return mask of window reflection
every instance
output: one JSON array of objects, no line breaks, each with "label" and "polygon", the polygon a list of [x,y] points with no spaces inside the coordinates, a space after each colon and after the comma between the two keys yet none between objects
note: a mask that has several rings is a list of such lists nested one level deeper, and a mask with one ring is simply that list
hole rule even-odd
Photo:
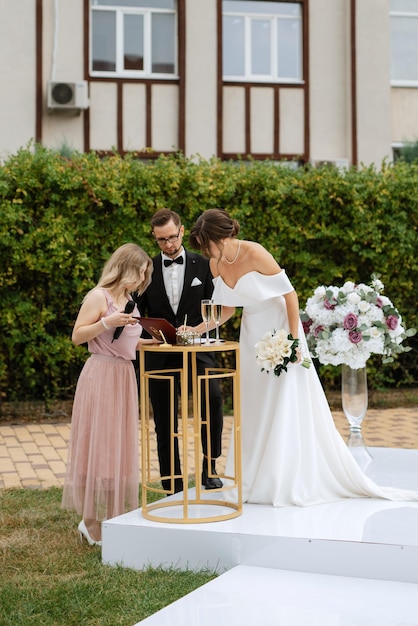
[{"label": "window reflection", "polygon": [[91,67],[93,72],[122,74],[126,72],[130,76],[148,77],[155,74],[169,77],[177,72],[177,29],[176,0],[92,0],[91,9],[92,22]]},{"label": "window reflection", "polygon": [[405,81],[418,81],[418,9],[415,16],[400,16],[392,17],[391,22],[391,44],[392,48],[391,61],[391,76],[392,80]]},{"label": "window reflection", "polygon": [[129,70],[144,70],[144,56],[143,33],[143,16],[137,15],[124,15],[124,69]]},{"label": "window reflection", "polygon": [[225,16],[223,19],[223,72],[227,75],[243,75],[245,70],[244,64],[245,56],[244,17],[233,17]]},{"label": "window reflection", "polygon": [[174,15],[170,14],[154,14],[152,17],[152,72],[157,73],[174,73],[175,69],[175,24]]},{"label": "window reflection", "polygon": [[302,78],[302,5],[298,2],[279,2],[235,0],[223,0],[223,74],[225,80],[272,81],[300,82]]},{"label": "window reflection", "polygon": [[255,19],[251,21],[251,42],[252,46],[251,51],[251,65],[253,74],[267,75],[271,73],[271,24],[270,20]]},{"label": "window reflection", "polygon": [[278,75],[284,78],[302,78],[302,57],[301,53],[302,49],[301,32],[299,21],[297,20],[287,19],[278,22],[278,43],[277,47],[278,63]]},{"label": "window reflection", "polygon": [[148,8],[158,8],[175,9],[175,0],[92,0],[92,6],[114,6]]},{"label": "window reflection", "polygon": [[92,40],[93,70],[100,71],[116,71],[116,24],[114,12],[93,12],[92,30],[93,36]]}]

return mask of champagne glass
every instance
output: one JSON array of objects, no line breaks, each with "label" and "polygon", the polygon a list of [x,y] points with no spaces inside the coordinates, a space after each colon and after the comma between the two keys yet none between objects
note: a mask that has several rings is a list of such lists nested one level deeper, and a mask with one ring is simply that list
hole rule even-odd
[{"label": "champagne glass", "polygon": [[205,321],[206,331],[206,340],[208,343],[209,339],[209,322],[211,318],[211,310],[212,300],[209,299],[205,299],[201,301],[201,312],[204,323]]},{"label": "champagne glass", "polygon": [[216,337],[215,342],[220,344],[219,327],[220,322],[222,315],[222,311],[223,309],[222,304],[218,304],[214,302],[213,302],[211,307],[212,313],[212,318],[215,323],[216,329]]}]

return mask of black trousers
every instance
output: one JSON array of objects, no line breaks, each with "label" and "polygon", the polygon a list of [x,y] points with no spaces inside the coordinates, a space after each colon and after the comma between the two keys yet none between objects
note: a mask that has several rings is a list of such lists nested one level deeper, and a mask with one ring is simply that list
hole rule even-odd
[{"label": "black trousers", "polygon": [[[149,389],[151,401],[153,409],[160,471],[162,477],[171,475],[171,439],[170,418],[171,402],[169,381],[151,379]],[[222,444],[223,415],[221,390],[218,380],[212,378],[209,382],[210,457],[214,459],[221,456]],[[174,395],[174,432],[178,433],[178,400],[180,388],[180,374],[175,374]],[[174,437],[174,475],[181,475],[181,468],[178,443],[178,439]],[[206,457],[208,452],[207,445],[208,439],[206,425],[202,424],[201,436],[203,453]],[[206,421],[206,402],[205,385],[203,381],[202,388],[202,401],[201,412],[202,420]],[[204,374],[206,368],[210,367],[207,363],[203,363],[197,360],[197,369],[198,375]],[[181,478],[176,478],[174,484],[174,492],[183,491],[183,482]],[[171,480],[162,478],[163,489],[171,490]],[[191,387],[191,372],[189,367],[189,390]]]}]

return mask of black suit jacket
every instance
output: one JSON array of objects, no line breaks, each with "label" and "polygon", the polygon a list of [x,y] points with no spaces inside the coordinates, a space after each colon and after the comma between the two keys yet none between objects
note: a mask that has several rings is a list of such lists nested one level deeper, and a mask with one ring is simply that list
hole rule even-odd
[{"label": "black suit jacket", "polygon": [[[166,318],[176,328],[183,325],[186,313],[188,326],[197,326],[202,322],[201,309],[201,299],[211,299],[213,291],[213,278],[209,265],[209,261],[201,255],[185,250],[185,267],[183,288],[178,307],[177,314],[173,311],[166,293],[163,277],[162,258],[161,253],[153,258],[154,270],[152,276],[152,281],[145,292],[137,300],[138,307],[142,316]],[[169,354],[165,353],[158,354],[150,353],[150,366],[160,368],[172,361]],[[209,353],[198,353],[197,359],[210,365],[214,364],[214,356]]]}]

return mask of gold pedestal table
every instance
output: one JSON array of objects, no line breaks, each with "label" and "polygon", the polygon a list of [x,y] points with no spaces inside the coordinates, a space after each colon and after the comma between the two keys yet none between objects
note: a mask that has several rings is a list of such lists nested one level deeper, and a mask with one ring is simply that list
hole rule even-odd
[{"label": "gold pedestal table", "polygon": [[[203,343],[187,345],[153,344],[142,346],[140,352],[141,440],[142,464],[142,514],[144,518],[154,521],[169,523],[199,523],[228,520],[239,516],[242,512],[241,443],[240,412],[239,349],[239,343],[224,341],[220,343]],[[201,485],[201,463],[202,455],[201,428],[204,424],[209,437],[207,450],[210,450],[210,434],[209,383],[211,379],[225,380],[230,378],[233,421],[230,444],[234,451],[233,475],[218,474],[224,483],[222,489],[204,490]],[[171,474],[160,478],[171,480],[172,490],[167,491],[157,485],[151,470],[150,429],[155,427],[150,418],[150,407],[149,384],[151,380],[165,380],[169,386],[171,409],[170,413],[171,431]],[[206,368],[203,376],[197,373],[197,354],[202,351],[230,353],[236,368]],[[177,369],[146,370],[146,353],[163,352],[182,354],[182,367]],[[174,475],[174,438],[178,438],[179,449],[182,460],[181,475]],[[174,478],[183,478],[184,492],[174,494]],[[178,432],[174,431],[174,405],[179,401]],[[205,419],[202,418],[202,388],[205,389]],[[190,474],[189,457],[190,452],[194,458],[194,472]],[[164,496],[157,501],[147,502],[152,493]],[[180,398],[177,397],[175,378],[180,379]],[[211,458],[208,458],[208,469],[210,477]],[[189,480],[195,483],[188,489]]]}]

